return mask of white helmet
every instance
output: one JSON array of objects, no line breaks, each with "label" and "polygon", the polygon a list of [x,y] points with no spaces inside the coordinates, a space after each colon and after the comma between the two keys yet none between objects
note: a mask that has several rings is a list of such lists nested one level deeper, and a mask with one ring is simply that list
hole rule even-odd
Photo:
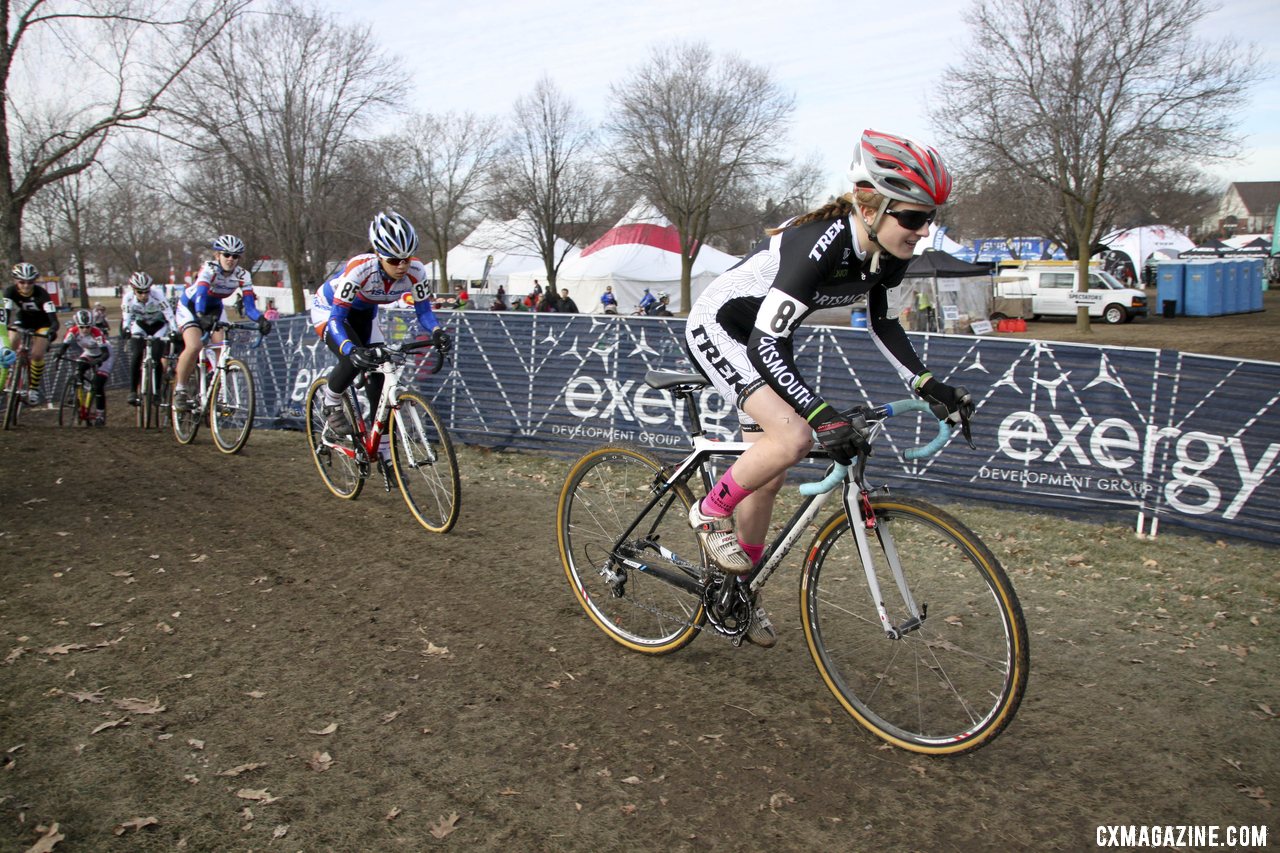
[{"label": "white helmet", "polygon": [[893,200],[936,207],[945,203],[952,188],[952,177],[938,152],[932,147],[904,137],[868,130],[864,130],[856,150],[847,175],[856,187],[860,184],[870,184],[880,195]]},{"label": "white helmet", "polygon": [[132,274],[129,280],[129,284],[136,292],[140,293],[149,292],[154,282],[151,276],[144,272],[140,271]]},{"label": "white helmet", "polygon": [[377,213],[369,225],[369,242],[375,253],[381,257],[395,260],[412,257],[419,244],[416,232],[411,224],[401,215],[394,211]]},{"label": "white helmet", "polygon": [[12,268],[11,273],[12,277],[17,280],[26,282],[33,281],[38,277],[38,270],[33,264],[26,262],[22,262],[17,264]]},{"label": "white helmet", "polygon": [[211,244],[211,248],[218,252],[229,254],[243,255],[245,249],[245,245],[243,241],[235,235],[227,234],[223,234],[214,239]]}]

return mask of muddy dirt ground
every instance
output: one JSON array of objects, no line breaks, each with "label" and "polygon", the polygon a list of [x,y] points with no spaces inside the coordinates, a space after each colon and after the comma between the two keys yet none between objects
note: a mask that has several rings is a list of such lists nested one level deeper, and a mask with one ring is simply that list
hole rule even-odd
[{"label": "muddy dirt ground", "polygon": [[613,644],[579,611],[559,566],[552,525],[565,459],[463,450],[463,517],[449,536],[422,531],[397,496],[373,487],[349,504],[324,491],[300,434],[257,431],[239,456],[219,455],[203,433],[191,447],[117,423],[105,430],[60,430],[36,416],[0,437],[0,756],[0,850],[162,850],[860,850],[1081,849],[1095,846],[1099,825],[1158,824],[1266,827],[1274,848],[1280,785],[1279,569],[1274,548],[1161,533],[1157,540],[1136,540],[1131,529],[972,506],[953,507],[993,548],[1013,577],[1031,627],[1031,685],[1015,722],[993,744],[968,756],[933,760],[884,746],[847,718],[819,680],[801,636],[796,596],[797,556],[771,581],[770,608],[781,638],[776,649],[735,648],[709,635],[669,658],[647,659]]}]

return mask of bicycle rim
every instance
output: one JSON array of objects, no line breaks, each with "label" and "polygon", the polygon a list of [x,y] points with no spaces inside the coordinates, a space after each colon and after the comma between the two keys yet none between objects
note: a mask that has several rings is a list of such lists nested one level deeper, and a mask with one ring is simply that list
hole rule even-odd
[{"label": "bicycle rim", "polygon": [[399,394],[389,428],[391,432],[390,445],[394,469],[405,503],[422,526],[434,533],[447,533],[456,523],[460,510],[460,480],[456,456],[447,429],[435,411],[423,397],[411,392]]},{"label": "bicycle rim", "polygon": [[73,377],[67,379],[60,398],[58,412],[58,423],[61,428],[76,422],[78,415],[77,387]]},{"label": "bicycle rim", "polygon": [[210,426],[215,445],[223,453],[232,454],[242,450],[252,431],[255,408],[255,390],[251,373],[243,362],[233,359],[226,362],[225,369],[218,375],[211,396]]},{"label": "bicycle rim", "polygon": [[26,381],[26,370],[23,363],[19,362],[10,370],[9,381],[9,389],[4,410],[4,422],[3,427],[6,431],[16,426],[19,418],[19,410],[22,404],[21,397]]},{"label": "bicycle rim", "polygon": [[[328,441],[324,440],[326,418],[323,412],[323,388],[327,383],[327,378],[318,378],[310,385],[306,398],[306,433],[313,460],[321,477],[329,491],[341,499],[351,500],[358,496],[365,480],[360,475],[353,442],[350,436],[332,437]],[[344,394],[342,400],[349,419],[351,414],[349,401]]]},{"label": "bicycle rim", "polygon": [[885,541],[895,547],[915,603],[927,608],[923,625],[895,640],[887,639],[870,595],[855,539],[843,514],[833,518],[820,530],[809,550],[801,582],[802,620],[808,647],[824,681],[848,713],[878,737],[905,749],[926,754],[955,754],[975,749],[994,739],[1011,721],[1025,692],[1029,663],[1026,627],[1017,597],[997,560],[972,532],[942,511],[921,502],[897,499],[872,501],[884,539],[870,531],[870,550],[891,624],[899,627],[908,616],[885,556]]},{"label": "bicycle rim", "polygon": [[[630,649],[652,655],[671,653],[687,645],[696,635],[706,616],[700,598],[656,576],[622,564],[622,557],[676,573],[702,572],[702,550],[687,518],[692,496],[684,485],[675,487],[641,518],[641,514],[655,495],[654,486],[662,471],[662,464],[639,448],[606,446],[587,452],[571,469],[560,494],[557,510],[557,538],[562,563],[575,597],[592,621],[612,639]],[[617,542],[637,518],[639,522],[626,542]]]}]

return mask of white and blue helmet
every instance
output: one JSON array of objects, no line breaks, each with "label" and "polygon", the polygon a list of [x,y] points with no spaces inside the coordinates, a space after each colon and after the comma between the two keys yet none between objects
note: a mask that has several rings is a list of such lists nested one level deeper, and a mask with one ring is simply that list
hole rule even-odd
[{"label": "white and blue helmet", "polygon": [[391,259],[405,259],[413,256],[419,244],[418,237],[414,228],[403,216],[394,211],[377,213],[369,225],[369,242],[375,253],[381,257]]},{"label": "white and blue helmet", "polygon": [[244,241],[232,234],[224,234],[215,238],[211,244],[211,248],[220,253],[243,255],[245,248]]},{"label": "white and blue helmet", "polygon": [[11,270],[11,274],[14,279],[25,282],[30,281],[35,281],[38,276],[38,270],[33,264],[26,262],[22,262],[15,265]]}]

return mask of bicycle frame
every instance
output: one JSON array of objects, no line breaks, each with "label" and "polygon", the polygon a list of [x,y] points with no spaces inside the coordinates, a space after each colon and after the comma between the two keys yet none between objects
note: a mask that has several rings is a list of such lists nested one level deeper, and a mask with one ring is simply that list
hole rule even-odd
[{"label": "bicycle frame", "polygon": [[[815,448],[806,457],[833,462],[824,480],[800,488],[806,498],[770,544],[758,564],[742,579],[752,595],[758,593],[807,527],[827,503],[836,485],[842,485],[841,498],[857,547],[869,591],[887,638],[897,639],[921,625],[927,613],[916,604],[889,531],[877,522],[870,500],[871,489],[865,482],[865,462],[872,443],[883,427],[885,418],[907,411],[928,411],[928,405],[917,401],[902,401],[867,411],[868,430],[865,449],[853,467],[834,463],[826,452]],[[699,475],[705,494],[713,485],[708,463],[717,458],[735,459],[752,446],[746,442],[721,442],[706,437],[692,391],[676,386],[671,393],[684,401],[689,412],[692,451],[655,484],[653,498],[613,545],[612,553],[620,555],[642,519],[677,486]],[[909,616],[901,625],[893,625],[887,613],[871,551],[868,531],[876,531]],[[626,556],[617,557],[626,567],[651,574],[695,594],[702,592],[702,583],[692,576],[677,575],[659,566],[652,566]],[[909,458],[921,458],[937,451],[950,436],[950,428],[940,420],[939,434],[929,444],[908,451]],[[677,565],[690,565],[668,549],[653,543],[664,558]],[[733,585],[723,584],[721,605],[728,603]]]}]

